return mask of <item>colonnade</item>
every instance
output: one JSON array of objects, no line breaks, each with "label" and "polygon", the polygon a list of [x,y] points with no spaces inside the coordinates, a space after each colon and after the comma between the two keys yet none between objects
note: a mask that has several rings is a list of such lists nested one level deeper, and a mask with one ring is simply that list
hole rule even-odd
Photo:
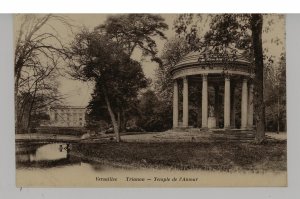
[{"label": "colonnade", "polygon": [[[242,81],[241,106],[241,129],[249,129],[253,128],[253,84],[251,81],[248,86],[248,79],[244,78]],[[227,129],[231,128],[230,124],[231,122],[231,93],[230,76],[225,76],[224,81],[224,128]],[[208,128],[208,74],[203,74],[202,77],[202,124],[201,128]],[[184,75],[183,80],[183,103],[182,125],[181,127],[185,128],[189,126],[189,116],[188,118],[189,113],[188,90],[188,77]],[[176,78],[174,81],[173,104],[173,128],[179,127],[179,112],[178,106],[179,102],[178,95],[178,83]]]}]

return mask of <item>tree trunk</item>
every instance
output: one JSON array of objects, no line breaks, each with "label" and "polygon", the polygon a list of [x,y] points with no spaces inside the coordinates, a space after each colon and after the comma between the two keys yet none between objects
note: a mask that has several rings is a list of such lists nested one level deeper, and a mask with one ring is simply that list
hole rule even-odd
[{"label": "tree trunk", "polygon": [[112,123],[114,130],[117,143],[121,141],[120,136],[118,123],[116,119],[115,115],[111,107],[109,99],[107,95],[106,89],[104,87],[104,85],[102,88],[105,100],[109,114],[111,118]]},{"label": "tree trunk", "polygon": [[30,133],[31,120],[32,114],[32,112],[31,114],[33,106],[35,99],[33,96],[32,103],[31,101],[28,113],[28,119],[26,129],[27,133]]},{"label": "tree trunk", "polygon": [[256,118],[255,116],[256,122],[256,140],[261,143],[264,139],[265,135],[265,115],[264,94],[264,73],[263,75],[264,69],[263,60],[262,39],[262,32],[263,18],[261,14],[252,14],[251,19],[252,40],[254,57],[255,59],[255,88],[254,86],[256,99],[255,108]]},{"label": "tree trunk", "polygon": [[117,114],[117,121],[119,129],[119,132],[121,132],[121,124],[120,111],[118,111]]},{"label": "tree trunk", "polygon": [[19,100],[21,100],[20,98],[18,101],[18,95],[19,85],[18,81],[19,83],[19,75],[15,74],[16,75],[15,80],[14,94],[15,110],[16,111],[15,116],[15,133],[20,130],[20,117],[19,119],[20,115],[16,112],[20,113]]},{"label": "tree trunk", "polygon": [[27,102],[28,104],[30,100],[30,96],[28,95],[26,95],[22,97],[24,97],[24,98],[22,102],[19,103],[21,104],[20,107],[18,102],[17,106],[17,110],[16,108],[17,112],[16,117],[18,118],[16,122],[17,126],[17,131],[22,131],[26,130],[26,127],[24,123],[26,122],[26,118],[25,117],[27,108],[28,110]]},{"label": "tree trunk", "polygon": [[[280,101],[279,103],[280,99],[279,93],[278,92],[277,103],[277,134],[279,134],[280,128]],[[279,92],[279,87],[278,90]]]},{"label": "tree trunk", "polygon": [[35,101],[37,89],[37,80],[35,83],[35,88],[34,93],[32,97],[32,101],[31,101],[28,113],[27,129],[26,129],[29,134],[30,132],[30,127],[31,121],[32,111]]},{"label": "tree trunk", "polygon": [[122,108],[121,113],[121,125],[120,123],[121,127],[120,125],[121,132],[126,132],[126,119],[124,110]]}]

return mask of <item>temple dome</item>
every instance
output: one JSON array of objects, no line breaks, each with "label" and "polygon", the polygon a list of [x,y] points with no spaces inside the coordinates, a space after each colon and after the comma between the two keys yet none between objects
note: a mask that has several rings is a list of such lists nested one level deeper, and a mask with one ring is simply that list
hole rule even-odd
[{"label": "temple dome", "polygon": [[250,64],[250,60],[246,56],[239,52],[233,53],[227,53],[226,56],[224,54],[216,53],[208,53],[208,51],[192,51],[183,57],[174,67],[177,68],[175,67],[187,66],[197,64],[216,63],[223,63],[225,62],[246,64],[246,65]]},{"label": "temple dome", "polygon": [[200,51],[193,51],[187,54],[173,67],[172,67],[170,71],[172,75],[176,78],[183,75],[194,75],[193,73],[197,74],[206,73],[221,73],[225,70],[235,74],[246,75],[250,75],[252,69],[252,65],[249,57],[240,51],[236,50],[229,50],[224,53],[218,53],[213,50],[209,49]]}]

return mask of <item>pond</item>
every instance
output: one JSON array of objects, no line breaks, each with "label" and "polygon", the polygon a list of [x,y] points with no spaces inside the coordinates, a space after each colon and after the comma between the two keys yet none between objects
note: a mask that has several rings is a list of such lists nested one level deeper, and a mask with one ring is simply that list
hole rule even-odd
[{"label": "pond", "polygon": [[[98,178],[103,178],[105,179],[119,176],[119,172],[123,173],[131,170],[132,169],[118,167],[89,160],[87,157],[78,157],[72,154],[72,147],[75,144],[59,143],[36,143],[16,142],[16,183],[17,187],[67,187],[82,187],[99,186]],[[115,181],[110,181],[103,184],[106,186],[114,186]]]},{"label": "pond", "polygon": [[100,163],[94,162],[71,155],[70,153],[72,149],[72,144],[68,143],[23,143],[21,142],[16,144],[16,167],[17,171],[36,170],[40,169],[46,171],[54,169],[58,169],[63,171],[72,169],[76,168],[78,172],[85,172],[90,171],[88,172],[111,169],[111,167],[102,165]]}]

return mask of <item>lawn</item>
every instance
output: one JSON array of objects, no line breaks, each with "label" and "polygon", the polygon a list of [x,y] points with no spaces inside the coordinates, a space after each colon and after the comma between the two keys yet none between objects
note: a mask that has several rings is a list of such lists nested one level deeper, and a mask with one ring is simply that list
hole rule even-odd
[{"label": "lawn", "polygon": [[137,168],[173,168],[182,170],[195,169],[208,170],[231,171],[286,171],[287,167],[287,153],[285,140],[267,141],[261,144],[234,142],[163,142],[157,143],[133,142],[125,142],[117,143],[113,142],[101,143],[84,143],[78,144],[73,147],[72,153],[100,162],[109,163]]}]

